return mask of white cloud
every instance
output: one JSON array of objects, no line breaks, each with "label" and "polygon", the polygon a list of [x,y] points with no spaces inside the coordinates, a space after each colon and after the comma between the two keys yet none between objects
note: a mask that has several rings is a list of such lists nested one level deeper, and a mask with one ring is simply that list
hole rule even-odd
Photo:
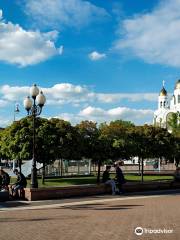
[{"label": "white cloud", "polygon": [[23,5],[23,9],[27,15],[31,17],[35,23],[41,26],[55,27],[59,29],[59,27],[66,26],[80,27],[85,26],[90,23],[94,21],[100,20],[108,15],[105,9],[98,7],[94,5],[88,1],[80,0],[37,0],[25,0]]},{"label": "white cloud", "polygon": [[5,127],[11,123],[13,121],[11,120],[6,118],[8,117],[0,117],[0,127]]},{"label": "white cloud", "polygon": [[70,84],[71,83],[60,83],[62,84],[57,84],[53,86],[50,88],[42,88],[42,89],[45,95],[46,93],[47,99],[47,103],[52,105],[61,104],[74,103],[86,102],[88,98],[89,92],[87,88],[83,86]]},{"label": "white cloud", "polygon": [[103,108],[98,108],[90,106],[88,106],[88,107],[82,110],[77,114],[62,113],[56,117],[69,121],[74,124],[78,123],[81,121],[85,120],[89,120],[94,121],[100,123],[105,122],[109,122],[115,120],[121,119],[124,120],[131,121],[137,124],[152,123],[153,115],[154,111],[150,109],[135,109],[123,107],[114,108],[107,110],[101,109]]},{"label": "white cloud", "polygon": [[100,118],[98,117],[102,118],[100,117],[105,117],[106,113],[103,109],[99,108],[96,108],[89,106],[88,107],[82,110],[79,115],[82,116],[89,117],[87,118],[91,117]]},{"label": "white cloud", "polygon": [[[74,85],[69,83],[63,83],[54,85],[50,88],[41,88],[46,96],[48,105],[55,105],[59,104],[61,105],[70,103],[77,107],[81,103],[89,103],[93,102],[106,103],[112,104],[115,103],[119,103],[123,100],[127,100],[131,102],[149,101],[153,102],[157,101],[158,94],[154,93],[97,93],[90,91],[87,87],[78,85]],[[10,101],[19,101],[19,99],[22,99],[29,94],[29,86],[16,86],[2,85],[0,88],[0,94],[1,98]]]},{"label": "white cloud", "polygon": [[11,102],[11,101],[15,102],[13,101],[19,101],[17,100],[22,99],[23,102],[23,98],[29,94],[29,87],[25,86],[15,86],[3,85],[1,86],[0,87],[0,94],[1,98]]},{"label": "white cloud", "polygon": [[145,117],[152,119],[152,118],[154,111],[149,109],[133,109],[124,107],[120,107],[114,108],[108,110],[104,110],[101,108],[97,108],[89,106],[90,107],[88,107],[84,109],[80,112],[80,116],[89,117],[94,118],[98,120],[98,119],[102,121],[104,118],[104,121],[111,120],[120,119],[136,121],[134,120],[140,120]]},{"label": "white cloud", "polygon": [[1,99],[0,100],[0,108],[1,108],[5,107],[8,103],[8,101]]},{"label": "white cloud", "polygon": [[91,60],[94,61],[100,60],[106,57],[106,54],[104,53],[100,53],[96,51],[91,52],[89,55],[88,55]]},{"label": "white cloud", "polygon": [[0,18],[1,20],[3,16],[3,12],[0,8]]},{"label": "white cloud", "polygon": [[45,33],[42,33],[38,31],[27,31],[17,24],[14,24],[10,22],[6,23],[5,21],[0,18],[0,61],[2,61],[13,64],[16,64],[22,67],[29,65],[35,64],[46,60],[62,52],[62,47],[59,49],[55,47],[55,41],[58,36],[58,31],[53,31]]},{"label": "white cloud", "polygon": [[123,50],[128,50],[134,55],[150,63],[155,63],[167,65],[175,67],[180,67],[180,11],[177,10],[180,9],[180,0],[164,0],[151,12],[139,15],[135,15],[133,18],[124,20],[120,25],[118,30],[120,35],[119,40],[116,41],[115,46],[116,49],[121,51]]},{"label": "white cloud", "polygon": [[63,120],[71,122],[71,124],[75,125],[76,124],[84,120],[88,120],[83,117],[78,115],[79,114],[66,113],[62,113],[56,116],[53,116],[53,118],[56,118],[63,119]]},{"label": "white cloud", "polygon": [[59,54],[62,55],[64,51],[64,46],[61,45],[59,49]]},{"label": "white cloud", "polygon": [[157,101],[158,95],[159,94],[153,93],[116,93],[110,94],[106,93],[97,93],[96,96],[98,100],[98,101],[106,103],[113,103],[121,101],[126,99],[127,100],[133,102],[144,101],[148,101],[152,102]]},{"label": "white cloud", "polygon": [[[146,100],[151,102],[153,97],[155,102],[157,101],[156,94],[139,93],[131,94],[119,93],[111,94],[113,93],[108,94],[92,92],[85,86],[78,85],[74,85],[69,83],[60,83],[62,84],[57,84],[49,88],[42,88],[47,100],[46,105],[46,112],[53,112],[58,110],[52,107],[61,107],[61,111],[62,113],[63,106],[68,104],[76,109],[77,113],[71,113],[65,112],[58,115],[58,117],[72,122],[74,124],[83,120],[90,120],[98,122],[98,123],[106,121],[106,122],[118,119],[129,120],[138,124],[143,124],[145,121],[150,123],[153,116],[153,110],[147,109],[134,109],[126,107],[119,107],[113,108],[113,104],[117,103],[122,105],[121,100],[126,99],[130,101],[142,101]],[[16,86],[2,85],[0,88],[0,109],[3,117],[5,112],[4,110],[9,111],[8,116],[4,118],[5,120],[0,119],[0,126],[4,125],[6,118],[9,119],[13,112],[13,107],[15,102],[18,102],[21,106],[24,99],[29,93],[29,86]],[[100,103],[105,103],[107,108],[109,102],[109,109],[103,109]],[[11,121],[7,121],[7,123]]]},{"label": "white cloud", "polygon": [[[61,105],[70,103],[77,106],[81,103],[91,103],[95,102],[112,104],[115,103],[119,103],[123,100],[127,100],[131,102],[138,102],[143,101],[156,102],[157,100],[158,94],[154,93],[100,93],[91,91],[85,86],[78,85],[74,85],[69,83],[60,83],[53,86],[49,88],[41,88],[46,96],[48,105],[55,105],[59,104]],[[0,99],[3,99],[7,101],[18,101],[23,98],[29,94],[29,86],[18,86],[2,85],[0,88]]]}]

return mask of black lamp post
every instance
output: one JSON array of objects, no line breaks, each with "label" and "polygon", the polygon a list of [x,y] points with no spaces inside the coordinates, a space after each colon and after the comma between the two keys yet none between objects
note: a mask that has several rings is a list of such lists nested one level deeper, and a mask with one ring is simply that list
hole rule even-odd
[{"label": "black lamp post", "polygon": [[24,101],[24,106],[27,111],[28,115],[33,117],[33,155],[32,160],[31,179],[31,188],[38,188],[37,173],[36,163],[35,146],[35,121],[36,117],[40,115],[42,111],[42,109],[45,103],[46,99],[42,91],[39,92],[39,90],[35,83],[30,89],[30,97],[31,95],[32,99],[28,96]]},{"label": "black lamp post", "polygon": [[19,108],[19,104],[17,103],[15,104],[14,105],[14,123],[16,119],[16,113],[17,115],[20,111]]}]

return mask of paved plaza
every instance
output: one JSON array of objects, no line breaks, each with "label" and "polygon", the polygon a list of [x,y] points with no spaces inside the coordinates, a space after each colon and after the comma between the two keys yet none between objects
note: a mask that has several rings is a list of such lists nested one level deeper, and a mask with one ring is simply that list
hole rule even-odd
[{"label": "paved plaza", "polygon": [[[75,199],[49,201],[29,202],[18,202],[0,203],[0,239],[3,240],[42,240],[97,240],[101,239],[106,240],[112,239],[112,240],[157,239],[170,240],[180,239],[180,210],[179,206],[180,200],[180,192],[174,192],[155,195],[154,194],[130,196],[118,196],[120,197],[105,196]],[[144,233],[138,237],[134,232],[137,227],[143,228]],[[162,233],[157,233],[158,229]]]}]

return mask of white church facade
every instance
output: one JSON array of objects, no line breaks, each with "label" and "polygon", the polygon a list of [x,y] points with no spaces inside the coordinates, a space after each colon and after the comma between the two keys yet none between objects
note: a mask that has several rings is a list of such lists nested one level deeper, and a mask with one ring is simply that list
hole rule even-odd
[{"label": "white church facade", "polygon": [[168,119],[171,117],[172,113],[180,113],[180,80],[178,80],[175,85],[174,91],[173,95],[169,98],[168,94],[164,86],[164,82],[163,85],[163,87],[159,94],[158,101],[158,108],[154,113],[154,117],[153,121],[154,125],[159,126],[164,128],[168,128]]}]

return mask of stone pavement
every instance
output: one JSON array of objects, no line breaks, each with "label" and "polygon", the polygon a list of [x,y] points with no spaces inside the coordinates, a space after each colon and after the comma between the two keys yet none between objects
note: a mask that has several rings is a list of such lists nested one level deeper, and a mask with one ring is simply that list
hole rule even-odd
[{"label": "stone pavement", "polygon": [[[104,196],[87,198],[49,201],[44,201],[33,203],[22,202],[0,203],[0,240],[48,240],[97,240],[101,239],[106,240],[126,240],[147,239],[151,240],[158,239],[180,240],[180,207],[179,209],[180,196],[179,192],[172,191],[162,194],[152,194],[132,196],[115,197],[111,196]],[[137,236],[134,232],[136,227],[142,227],[144,232],[141,236]],[[169,231],[169,233],[144,233],[148,231],[151,232],[154,230],[165,231]]]}]

